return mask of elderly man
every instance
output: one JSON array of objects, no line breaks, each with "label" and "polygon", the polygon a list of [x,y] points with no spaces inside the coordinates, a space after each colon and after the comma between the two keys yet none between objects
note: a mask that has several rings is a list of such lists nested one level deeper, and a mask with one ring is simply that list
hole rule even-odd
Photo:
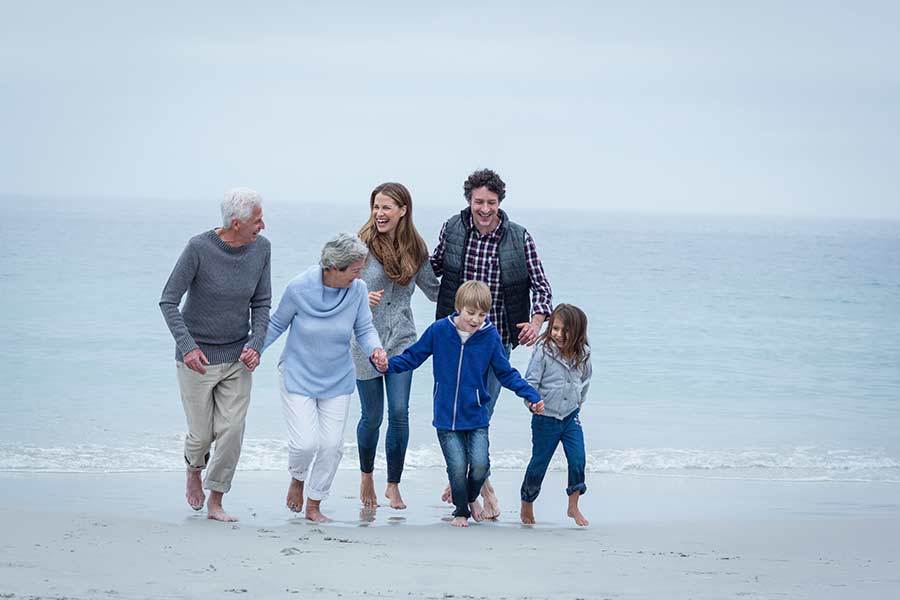
[{"label": "elderly man", "polygon": [[[259,234],[264,227],[260,195],[252,189],[236,188],[226,193],[221,208],[223,226],[191,238],[175,266],[162,292],[160,308],[176,343],[177,376],[188,427],[184,455],[187,466],[186,498],[193,510],[201,510],[205,501],[209,518],[222,521],[237,521],[222,509],[222,498],[230,489],[240,454],[251,388],[251,373],[259,365],[260,353],[267,331],[271,303],[270,242]],[[200,471],[207,469],[205,481],[201,484]],[[178,306],[186,292],[187,296],[181,311]],[[210,459],[210,449],[214,440],[215,451]],[[211,493],[206,501],[204,487]]]},{"label": "elderly man", "polygon": [[[500,206],[506,194],[506,185],[497,173],[488,168],[473,172],[464,183],[464,193],[468,207],[448,220],[441,229],[438,242],[430,259],[435,274],[441,277],[441,286],[437,302],[436,319],[452,314],[456,290],[465,280],[478,280],[488,284],[493,300],[489,316],[498,330],[508,356],[513,348],[520,344],[531,346],[536,340],[544,321],[552,310],[552,290],[547,280],[533,239],[525,228],[509,219]],[[496,518],[501,512],[490,481],[486,480],[482,489],[486,518]],[[489,369],[487,386],[491,397],[486,407],[491,416],[502,386]],[[449,496],[449,490],[444,490],[445,501]]]}]

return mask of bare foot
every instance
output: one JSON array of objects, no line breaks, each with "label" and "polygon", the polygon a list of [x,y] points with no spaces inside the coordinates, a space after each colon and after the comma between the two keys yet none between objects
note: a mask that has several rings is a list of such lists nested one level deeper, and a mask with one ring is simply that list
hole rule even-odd
[{"label": "bare foot", "polygon": [[206,499],[202,486],[200,471],[194,470],[186,470],[186,492],[185,496],[189,505],[193,510],[198,511],[202,509]]},{"label": "bare foot", "polygon": [[569,504],[567,512],[567,515],[575,520],[576,524],[580,526],[588,526],[589,522],[580,511],[578,505],[578,499],[580,495],[578,492],[569,496]]},{"label": "bare foot", "polygon": [[455,527],[468,527],[469,523],[466,517],[459,516],[452,518],[451,525]]},{"label": "bare foot", "polygon": [[286,501],[287,507],[293,512],[298,513],[302,511],[303,505],[303,498],[304,482],[293,478],[292,477],[287,494]]},{"label": "bare foot", "polygon": [[377,496],[374,484],[373,473],[367,473],[361,472],[360,495],[360,500],[365,508],[378,508]]},{"label": "bare foot", "polygon": [[235,522],[239,520],[225,512],[222,506],[222,501],[223,493],[221,492],[211,491],[207,504],[207,509],[208,519],[210,519],[225,522]]},{"label": "bare foot", "polygon": [[406,504],[404,503],[399,490],[399,484],[395,483],[388,483],[385,493],[385,496],[389,499],[391,508],[401,510],[406,508]]},{"label": "bare foot", "polygon": [[481,495],[484,501],[484,518],[489,519],[495,519],[499,517],[501,513],[499,502],[490,481],[486,479],[481,489]]},{"label": "bare foot", "polygon": [[329,522],[330,519],[320,512],[320,501],[318,500],[307,499],[305,516],[308,520],[320,523]]},{"label": "bare foot", "polygon": [[529,524],[527,525],[535,524],[535,519],[533,511],[533,503],[524,501],[522,501],[521,504],[520,514],[520,518],[523,524]]},{"label": "bare foot", "polygon": [[486,517],[485,511],[477,499],[468,505],[473,519],[477,522],[483,521]]},{"label": "bare foot", "polygon": [[445,488],[441,496],[441,500],[446,503],[451,504],[452,502],[452,492],[449,483]]}]

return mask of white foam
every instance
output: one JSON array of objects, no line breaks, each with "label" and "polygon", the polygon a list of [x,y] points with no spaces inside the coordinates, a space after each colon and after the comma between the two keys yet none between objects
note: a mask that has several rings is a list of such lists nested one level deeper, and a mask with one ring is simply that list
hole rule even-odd
[{"label": "white foam", "polygon": [[[831,449],[815,447],[800,447],[785,449],[712,449],[668,448],[596,449],[588,452],[586,470],[592,473],[639,473],[678,476],[693,476],[780,480],[900,482],[900,459],[881,449]],[[175,471],[183,469],[181,435],[172,435],[131,447],[117,447],[98,444],[82,444],[66,447],[21,446],[8,444],[0,445],[0,472],[144,472]],[[245,439],[240,465],[241,470],[286,470],[287,452],[285,441],[278,439]],[[438,444],[409,448],[405,465],[407,469],[444,469],[444,461]],[[524,470],[530,459],[530,451],[493,448],[491,455],[492,470]],[[347,443],[341,468],[351,470],[358,469],[356,444]],[[566,470],[566,460],[560,448],[549,466],[553,470]],[[386,465],[384,453],[376,454],[376,469],[383,470]]]}]

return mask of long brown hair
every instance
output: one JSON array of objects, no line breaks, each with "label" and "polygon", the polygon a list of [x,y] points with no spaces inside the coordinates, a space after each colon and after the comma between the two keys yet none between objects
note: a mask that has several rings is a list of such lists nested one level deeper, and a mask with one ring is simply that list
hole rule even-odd
[{"label": "long brown hair", "polygon": [[[559,349],[560,354],[576,368],[582,368],[587,359],[590,347],[587,337],[587,317],[581,309],[573,305],[563,303],[556,306],[549,317],[546,329],[540,336],[540,340],[546,346]],[[565,335],[565,340],[563,346],[559,348],[551,335],[553,324],[561,320]]]},{"label": "long brown hair", "polygon": [[[391,281],[401,285],[407,285],[415,276],[422,264],[428,257],[426,244],[414,226],[412,218],[412,201],[411,194],[405,186],[399,183],[387,182],[376,187],[372,192],[370,198],[370,217],[358,233],[359,238],[368,246],[371,253],[382,263],[385,273]],[[401,208],[406,206],[406,214],[400,218],[396,228],[393,243],[388,236],[378,232],[372,208],[377,194],[383,194],[395,202]]]}]

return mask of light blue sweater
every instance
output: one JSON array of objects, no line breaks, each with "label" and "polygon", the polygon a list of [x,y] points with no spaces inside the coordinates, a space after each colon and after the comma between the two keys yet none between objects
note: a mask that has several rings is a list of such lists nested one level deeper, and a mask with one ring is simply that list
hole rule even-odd
[{"label": "light blue sweater", "polygon": [[368,355],[381,345],[368,304],[368,289],[364,282],[358,279],[353,281],[349,288],[329,288],[322,283],[322,267],[315,266],[295,277],[287,286],[277,309],[272,315],[263,347],[263,352],[290,326],[288,337],[279,363],[283,370],[285,387],[288,392],[315,398],[325,398],[351,394],[355,388],[355,370],[350,349],[350,340],[353,335]]}]

